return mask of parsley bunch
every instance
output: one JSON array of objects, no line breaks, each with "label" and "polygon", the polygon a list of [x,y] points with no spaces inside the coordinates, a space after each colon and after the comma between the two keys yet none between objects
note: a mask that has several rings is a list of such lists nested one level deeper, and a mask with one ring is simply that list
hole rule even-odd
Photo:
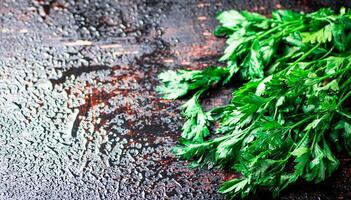
[{"label": "parsley bunch", "polygon": [[[165,99],[176,99],[192,93],[192,97],[182,106],[183,115],[186,119],[179,145],[173,149],[174,154],[184,159],[192,160],[192,166],[203,166],[229,168],[241,174],[241,176],[223,183],[219,191],[228,194],[232,197],[239,195],[243,198],[260,190],[270,190],[275,197],[290,184],[300,178],[318,183],[322,181],[338,168],[339,163],[332,151],[346,151],[351,154],[351,111],[350,107],[351,85],[351,53],[348,49],[351,39],[351,12],[343,8],[338,14],[329,9],[322,9],[316,12],[306,14],[285,10],[274,11],[271,18],[245,11],[240,12],[232,10],[223,12],[216,17],[221,24],[215,31],[215,35],[227,37],[227,46],[220,60],[227,63],[226,67],[215,66],[202,70],[183,70],[162,72],[159,77],[163,84],[156,89]],[[227,105],[206,111],[202,108],[200,101],[210,89],[227,83],[235,79],[245,84],[235,90],[231,102]],[[220,125],[216,130],[211,132],[210,126],[218,121]]]}]

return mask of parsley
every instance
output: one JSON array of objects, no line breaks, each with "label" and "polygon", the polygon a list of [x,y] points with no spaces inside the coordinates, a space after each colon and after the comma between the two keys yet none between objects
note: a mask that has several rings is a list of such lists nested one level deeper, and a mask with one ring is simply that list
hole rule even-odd
[{"label": "parsley", "polygon": [[[334,154],[334,150],[351,152],[351,111],[350,106],[351,86],[351,54],[348,50],[351,38],[351,12],[342,8],[339,14],[329,9],[322,9],[318,11],[307,14],[284,10],[273,11],[271,18],[246,11],[239,12],[234,10],[222,12],[216,17],[221,24],[215,31],[216,36],[227,36],[227,46],[220,61],[226,62],[226,67],[215,66],[202,70],[183,70],[162,72],[159,77],[163,84],[156,89],[165,99],[175,99],[190,94],[194,95],[182,106],[183,114],[186,119],[179,145],[173,148],[174,154],[184,159],[191,160],[193,166],[203,166],[229,168],[240,173],[241,177],[224,182],[219,191],[234,197],[239,195],[243,198],[260,190],[270,190],[275,197],[285,188],[300,178],[317,183],[329,176],[338,168],[339,163]],[[230,104],[207,111],[202,108],[200,101],[210,89],[234,81],[234,77],[244,84],[233,92],[233,97]],[[210,126],[218,121],[220,126],[211,133]]]}]

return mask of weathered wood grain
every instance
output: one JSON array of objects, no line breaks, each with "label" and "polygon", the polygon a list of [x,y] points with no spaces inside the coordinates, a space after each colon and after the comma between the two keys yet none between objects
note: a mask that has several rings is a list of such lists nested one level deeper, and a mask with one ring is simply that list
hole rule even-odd
[{"label": "weathered wood grain", "polygon": [[[274,9],[290,9],[307,12],[324,7],[338,9],[342,6],[351,6],[350,1],[266,0],[201,0],[164,0],[121,0],[117,1],[93,0],[86,1],[42,0],[2,0],[0,4],[0,77],[0,170],[0,198],[7,199],[33,198],[86,199],[224,199],[215,190],[224,179],[235,176],[234,172],[227,171],[189,170],[185,162],[174,159],[169,150],[177,141],[182,123],[178,107],[183,101],[166,101],[159,98],[154,90],[158,83],[157,74],[163,70],[180,68],[199,69],[214,64],[224,65],[217,61],[224,48],[224,39],[213,37],[212,32],[216,25],[215,16],[216,12],[229,9],[249,10],[268,15]],[[351,199],[351,158],[340,154],[341,168],[329,179],[318,185],[299,182],[286,190],[279,199]],[[229,87],[213,93],[203,102],[206,108],[227,103],[233,88]],[[252,199],[271,199],[270,195],[262,191]]]}]

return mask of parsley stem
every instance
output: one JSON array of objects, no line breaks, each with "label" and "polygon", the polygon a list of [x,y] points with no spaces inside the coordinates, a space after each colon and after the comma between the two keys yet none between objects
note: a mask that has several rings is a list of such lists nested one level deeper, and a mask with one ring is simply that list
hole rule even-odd
[{"label": "parsley stem", "polygon": [[321,60],[325,58],[330,55],[330,52],[331,54],[334,49],[334,45],[333,44],[332,48],[329,48],[331,49],[318,60]]},{"label": "parsley stem", "polygon": [[273,28],[268,31],[263,33],[263,34],[258,36],[257,39],[260,39],[272,33],[278,29],[291,24],[296,23],[301,23],[298,21],[291,21],[293,22],[289,22],[281,24]]},{"label": "parsley stem", "polygon": [[298,126],[299,126],[309,120],[315,117],[316,116],[311,115],[313,116],[310,116],[302,120],[301,120],[293,125],[289,127],[291,128],[289,129],[292,129]]},{"label": "parsley stem", "polygon": [[339,102],[336,107],[338,107],[351,96],[351,89]]},{"label": "parsley stem", "polygon": [[312,52],[313,54],[313,51],[317,49],[321,44],[319,43],[316,45],[311,49],[304,54],[299,58],[292,64],[293,66],[297,64],[299,62],[303,60],[308,57]]}]

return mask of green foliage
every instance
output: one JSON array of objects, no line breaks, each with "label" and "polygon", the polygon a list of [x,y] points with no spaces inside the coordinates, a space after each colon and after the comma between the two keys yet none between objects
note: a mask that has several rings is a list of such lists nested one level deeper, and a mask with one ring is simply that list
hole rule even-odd
[{"label": "green foliage", "polygon": [[163,85],[156,88],[157,92],[162,95],[166,99],[176,99],[185,95],[192,91],[198,91],[210,88],[214,84],[218,84],[228,74],[228,70],[226,68],[216,67],[211,67],[204,70],[192,70],[194,71],[188,70],[168,71],[161,73],[158,78],[163,82]]},{"label": "green foliage", "polygon": [[[186,119],[179,145],[173,149],[173,153],[183,159],[191,160],[194,166],[203,166],[229,168],[240,173],[241,177],[224,182],[219,191],[234,197],[240,195],[243,199],[259,190],[270,190],[275,197],[285,188],[300,178],[317,183],[330,176],[338,167],[339,163],[331,149],[351,151],[351,110],[350,106],[351,86],[351,52],[347,51],[351,35],[351,13],[343,8],[339,15],[328,9],[322,9],[316,12],[307,14],[284,10],[274,11],[271,18],[245,11],[240,12],[232,10],[223,12],[216,17],[221,24],[215,31],[215,35],[227,37],[227,46],[220,60],[227,63],[226,67],[212,67],[207,69],[194,71],[184,70],[164,72],[159,77],[163,84],[156,89],[167,99],[174,99],[189,94],[193,95],[183,106],[183,114]],[[234,74],[238,74],[243,85],[235,90],[231,102],[227,105],[205,112],[199,101],[209,89],[232,81]],[[216,122],[220,124],[212,134],[209,127]]]}]

